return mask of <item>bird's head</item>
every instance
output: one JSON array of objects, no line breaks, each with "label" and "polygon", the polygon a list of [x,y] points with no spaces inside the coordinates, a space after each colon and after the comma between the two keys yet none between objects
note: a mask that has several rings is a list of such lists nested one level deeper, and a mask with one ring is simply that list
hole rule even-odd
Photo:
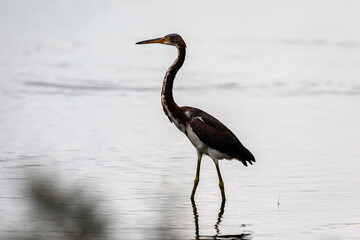
[{"label": "bird's head", "polygon": [[175,33],[172,33],[160,38],[158,38],[142,41],[135,43],[138,44],[142,44],[159,43],[168,45],[172,45],[177,47],[182,46],[186,47],[186,45],[184,41],[181,36]]}]

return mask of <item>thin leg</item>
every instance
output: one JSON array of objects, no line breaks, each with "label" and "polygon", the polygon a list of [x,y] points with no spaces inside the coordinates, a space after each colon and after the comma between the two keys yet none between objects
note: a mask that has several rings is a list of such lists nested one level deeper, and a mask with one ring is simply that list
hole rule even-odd
[{"label": "thin leg", "polygon": [[221,191],[222,199],[225,200],[226,200],[224,187],[224,183],[222,179],[220,170],[219,166],[218,161],[214,161],[216,166],[217,171],[219,180],[219,186]]},{"label": "thin leg", "polygon": [[197,165],[196,176],[194,182],[193,191],[192,189],[191,199],[194,199],[195,193],[199,182],[200,176],[200,168],[202,156],[202,153],[198,152],[197,151],[198,158]]}]

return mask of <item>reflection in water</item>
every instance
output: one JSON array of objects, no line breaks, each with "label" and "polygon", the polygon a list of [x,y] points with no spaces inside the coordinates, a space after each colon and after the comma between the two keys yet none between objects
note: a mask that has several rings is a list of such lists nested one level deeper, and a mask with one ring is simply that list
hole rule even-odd
[{"label": "reflection in water", "polygon": [[220,212],[218,214],[218,218],[216,224],[215,223],[214,227],[216,230],[217,235],[221,234],[220,233],[219,225],[220,225],[222,218],[222,217],[224,213],[225,206],[226,200],[222,200],[221,206],[220,208]]},{"label": "reflection in water", "polygon": [[219,239],[224,239],[243,240],[250,239],[251,235],[252,234],[246,233],[237,234],[231,235],[221,235],[220,232],[220,226],[225,210],[225,206],[226,200],[222,200],[221,206],[218,215],[217,221],[214,226],[215,230],[216,230],[216,234],[212,236],[206,235],[200,235],[199,230],[200,230],[199,225],[199,216],[196,205],[194,199],[191,199],[193,210],[194,219],[195,227],[195,239],[198,240]]},{"label": "reflection in water", "polygon": [[198,220],[199,216],[197,210],[196,204],[193,198],[191,198],[192,205],[193,209],[194,220],[195,226],[195,233],[196,239],[199,239],[199,225]]}]

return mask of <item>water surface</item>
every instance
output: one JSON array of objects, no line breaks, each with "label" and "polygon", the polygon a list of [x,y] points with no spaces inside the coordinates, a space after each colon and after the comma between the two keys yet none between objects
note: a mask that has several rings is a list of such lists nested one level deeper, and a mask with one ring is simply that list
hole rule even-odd
[{"label": "water surface", "polygon": [[[112,239],[156,239],[160,238],[199,239],[359,239],[360,219],[359,199],[360,119],[360,37],[357,32],[359,4],[355,1],[338,1],[292,2],[276,1],[266,4],[229,2],[229,6],[212,3],[186,3],[181,7],[155,0],[152,4],[141,2],[78,2],[74,4],[58,1],[53,5],[40,1],[30,4],[2,1],[1,5],[0,104],[0,233],[5,236],[32,221],[30,198],[24,189],[28,172],[39,171],[61,180],[61,192],[78,187],[88,192],[88,198],[99,205],[101,215],[111,219],[108,230]],[[257,163],[247,168],[237,161],[220,161],[228,201],[222,205],[215,167],[210,158],[204,156],[195,203],[189,200],[196,168],[196,152],[186,138],[169,122],[160,105],[160,93],[163,74],[176,56],[176,49],[162,45],[136,46],[134,42],[174,32],[182,34],[188,46],[187,59],[175,82],[175,98],[179,105],[190,105],[207,111],[225,123],[256,156]],[[160,15],[150,14],[151,10],[161,11]],[[201,11],[203,4],[209,7],[207,11]]]}]

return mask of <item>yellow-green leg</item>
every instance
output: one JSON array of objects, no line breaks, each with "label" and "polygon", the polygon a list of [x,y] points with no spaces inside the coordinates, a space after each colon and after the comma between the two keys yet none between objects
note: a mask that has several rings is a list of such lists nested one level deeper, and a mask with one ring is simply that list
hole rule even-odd
[{"label": "yellow-green leg", "polygon": [[193,191],[192,189],[191,199],[194,199],[195,194],[200,178],[200,167],[201,163],[202,153],[198,152],[197,151],[198,158],[197,165],[196,176],[194,182]]},{"label": "yellow-green leg", "polygon": [[222,199],[225,200],[226,200],[224,186],[224,182],[223,182],[219,166],[218,161],[214,161],[216,166],[217,171],[219,180],[219,186],[221,191]]}]

